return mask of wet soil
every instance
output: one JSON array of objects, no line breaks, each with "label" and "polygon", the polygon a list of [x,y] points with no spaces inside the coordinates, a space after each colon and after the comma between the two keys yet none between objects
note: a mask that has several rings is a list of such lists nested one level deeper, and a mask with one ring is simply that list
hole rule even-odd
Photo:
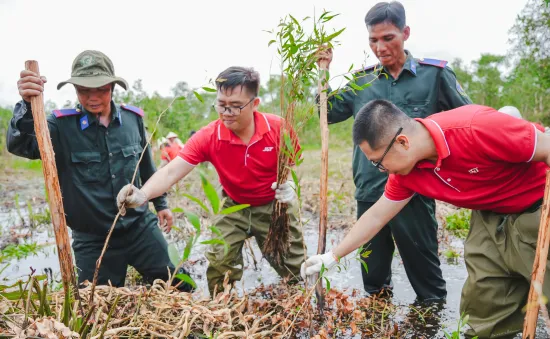
[{"label": "wet soil", "polygon": [[[47,208],[44,191],[42,172],[37,172],[7,169],[0,180],[0,249],[11,243],[37,243],[42,246],[38,254],[9,262],[10,266],[2,273],[0,285],[28,275],[32,268],[38,274],[47,274],[51,280],[59,282],[59,265],[55,247],[55,240],[51,225],[30,226],[28,205],[34,214],[40,214]],[[409,327],[407,338],[444,338],[444,330],[450,333],[456,329],[460,317],[459,308],[461,290],[467,274],[463,258],[463,240],[450,235],[440,227],[439,233],[440,243],[439,249],[444,279],[446,280],[448,294],[446,302],[441,305],[423,305],[415,302],[416,296],[407,278],[399,253],[395,254],[392,266],[394,288],[391,302],[398,307],[392,315],[392,320],[406,322]],[[331,181],[329,185],[329,219],[330,229],[327,233],[327,250],[340,241],[355,221],[355,203],[353,199],[353,185],[349,160],[352,152],[344,152],[331,159]],[[317,224],[318,178],[307,173],[318,173],[315,152],[307,152],[305,165],[300,171],[303,199],[303,214],[304,232],[308,255],[315,255],[317,246]],[[237,285],[238,290],[249,292],[260,286],[268,286],[280,282],[280,278],[263,257],[252,237],[251,245],[256,264],[250,251],[245,247],[243,255],[245,260],[243,279]],[[331,287],[357,297],[367,296],[363,290],[359,261],[350,258],[345,272],[329,272],[327,276],[331,283]],[[193,248],[191,257],[185,265],[198,285],[197,294],[208,295],[206,276],[207,261],[204,255],[207,245],[199,245]],[[199,180],[195,173],[190,178],[172,190],[169,197],[171,206],[198,211],[197,207],[178,193],[184,192],[201,197]],[[183,232],[172,231],[165,239],[182,253],[187,235]],[[451,205],[438,204],[438,220],[454,209]],[[182,215],[177,214],[177,226],[186,231],[189,227]],[[443,254],[449,249],[458,254],[457,258],[449,259]],[[536,338],[549,338],[540,325]],[[132,284],[132,272],[126,284]],[[201,236],[206,240],[210,235],[206,233]]]}]

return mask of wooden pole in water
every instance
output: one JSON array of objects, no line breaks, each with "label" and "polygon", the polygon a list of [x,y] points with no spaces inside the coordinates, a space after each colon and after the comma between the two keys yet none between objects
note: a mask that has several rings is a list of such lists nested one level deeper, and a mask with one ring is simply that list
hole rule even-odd
[{"label": "wooden pole in water", "polygon": [[[320,211],[319,230],[318,247],[317,254],[324,254],[326,249],[326,231],[328,219],[328,204],[327,200],[328,188],[328,150],[329,136],[328,121],[327,98],[327,94],[328,82],[326,78],[328,66],[328,61],[322,58],[319,63],[320,75],[318,82],[318,92],[320,97],[319,101],[320,113],[320,126],[322,146],[321,151],[321,164],[320,187]],[[324,308],[324,292],[322,280],[319,280],[316,286],[316,292],[320,313]]]},{"label": "wooden pole in water", "polygon": [[531,285],[528,298],[527,307],[523,330],[523,339],[534,339],[539,308],[547,306],[539,304],[539,296],[535,287],[537,284],[540,288],[542,294],[542,289],[546,267],[549,248],[550,234],[550,207],[549,203],[550,183],[550,171],[546,172],[546,182],[539,229],[537,245],[535,257],[533,265],[533,272],[531,278]]},{"label": "wooden pole in water", "polygon": [[[76,287],[76,281],[73,266],[72,254],[70,245],[58,176],[53,149],[44,109],[43,96],[42,93],[38,96],[31,97],[31,105],[36,137],[38,144],[42,161],[43,172],[49,203],[56,241],[64,291],[67,295],[69,293],[72,286]],[[29,60],[25,62],[25,69],[33,72],[40,76],[38,62],[33,60]],[[78,299],[78,289],[75,287],[76,296]]]}]

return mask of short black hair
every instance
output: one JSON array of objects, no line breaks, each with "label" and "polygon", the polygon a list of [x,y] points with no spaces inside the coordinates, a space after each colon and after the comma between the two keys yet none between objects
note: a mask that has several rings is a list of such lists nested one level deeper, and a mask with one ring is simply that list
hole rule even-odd
[{"label": "short black hair", "polygon": [[361,108],[357,114],[353,126],[353,141],[355,145],[359,145],[366,141],[373,150],[377,149],[387,141],[386,139],[393,137],[400,127],[406,128],[413,120],[404,113],[396,106],[392,103],[386,100],[379,99],[370,101]]},{"label": "short black hair", "polygon": [[260,82],[260,78],[259,73],[252,68],[248,68],[236,66],[232,66],[223,71],[217,76],[216,81],[216,86],[219,92],[221,90],[225,91],[229,89],[233,89],[237,87],[241,87],[247,90],[251,94],[255,97],[258,96]]},{"label": "short black hair", "polygon": [[392,24],[401,30],[403,30],[406,24],[406,17],[405,10],[403,6],[400,2],[396,1],[390,2],[382,2],[378,3],[369,10],[365,17],[365,21],[367,28],[375,25],[380,23],[387,22]]}]

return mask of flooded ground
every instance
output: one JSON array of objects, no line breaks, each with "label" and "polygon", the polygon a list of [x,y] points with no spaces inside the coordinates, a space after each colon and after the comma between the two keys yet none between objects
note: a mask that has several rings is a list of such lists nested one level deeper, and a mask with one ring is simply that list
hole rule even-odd
[{"label": "flooded ground", "polygon": [[[6,270],[2,272],[0,284],[4,284],[29,274],[32,268],[38,274],[46,274],[55,281],[59,281],[59,264],[55,249],[55,240],[51,226],[38,226],[34,228],[30,225],[29,214],[42,215],[46,206],[44,197],[41,173],[27,174],[24,180],[14,180],[21,177],[22,173],[12,172],[10,180],[6,177],[0,181],[0,188],[3,192],[0,204],[0,247],[3,248],[11,242],[26,243],[36,243],[42,247],[37,254],[21,259],[12,260]],[[392,269],[393,273],[394,293],[392,301],[397,306],[397,310],[392,316],[394,320],[414,320],[414,325],[407,337],[414,338],[444,338],[444,330],[450,333],[456,329],[460,317],[459,308],[461,289],[467,275],[463,259],[463,241],[440,230],[440,249],[443,274],[447,284],[448,297],[445,304],[434,312],[430,312],[423,306],[415,303],[415,295],[405,273],[399,253],[395,255]],[[350,190],[349,182],[335,180],[331,185],[331,218],[329,222],[331,228],[327,234],[327,249],[340,241],[354,221],[355,209],[352,195],[341,193]],[[249,291],[261,285],[271,285],[280,281],[278,276],[265,259],[261,259],[261,254],[253,238],[251,242],[255,258],[259,261],[256,266],[248,249],[244,249],[245,267],[243,278],[237,285],[240,290]],[[315,254],[317,245],[317,226],[315,202],[318,198],[314,192],[318,178],[303,177],[304,197],[304,233],[309,255]],[[340,273],[335,271],[328,273],[332,288],[360,296],[364,296],[359,262],[351,258],[347,270]],[[197,294],[208,295],[206,276],[207,261],[203,254],[205,250],[205,245],[199,245],[194,248],[186,267],[198,286]],[[166,236],[167,241],[177,247],[182,254],[185,243],[181,235],[174,232]],[[175,198],[171,193],[171,204],[179,207],[190,208],[189,202]],[[451,248],[459,256],[450,260],[442,253]],[[339,173],[332,173],[337,178],[344,180],[346,168],[342,165]],[[541,325],[535,338],[548,338]],[[185,190],[195,189],[191,184],[186,184]],[[181,217],[178,225],[183,226],[184,221]]]},{"label": "flooded ground", "polygon": [[[18,260],[12,260],[9,267],[2,275],[5,282],[14,280],[29,273],[32,267],[39,274],[47,274],[55,280],[59,280],[59,265],[53,241],[53,233],[42,229],[34,233],[26,241],[34,241],[44,246],[37,255]],[[425,328],[420,330],[419,334],[429,338],[438,333],[443,337],[440,330],[441,326],[455,327],[457,323],[460,292],[466,273],[462,259],[458,259],[457,263],[451,264],[447,263],[444,257],[442,267],[448,290],[448,297],[447,302],[440,314],[440,319],[430,317],[430,321],[425,324]],[[269,265],[265,259],[261,259],[261,254],[253,238],[251,243],[256,259],[260,261],[255,266],[249,251],[245,248],[245,270],[241,283],[237,284],[238,288],[248,291],[257,287],[262,284],[269,285],[277,283],[280,279],[276,273]],[[403,268],[399,255],[396,255],[393,264],[394,280],[394,293],[393,302],[403,307],[401,312],[395,316],[404,318],[416,312],[422,314],[422,309],[418,306],[413,304],[415,300],[415,294],[410,285]],[[346,272],[331,272],[326,276],[330,279],[332,288],[352,293],[354,289],[362,291],[360,264],[351,258]],[[189,262],[186,266],[197,283],[198,287],[198,292],[208,296],[206,277],[207,260],[204,256],[205,245],[199,245],[193,249]],[[305,237],[308,248],[308,256],[316,253],[317,233],[315,224],[309,223],[305,230]],[[346,233],[341,229],[330,231],[327,237],[327,247],[330,248],[332,243],[337,243]],[[2,211],[0,215],[3,231],[8,230],[6,226],[9,221],[15,219],[13,213]],[[174,242],[173,236],[167,235],[167,241],[176,245],[182,253],[184,243]],[[358,295],[365,295],[361,291]],[[20,228],[18,232],[25,230]]]}]

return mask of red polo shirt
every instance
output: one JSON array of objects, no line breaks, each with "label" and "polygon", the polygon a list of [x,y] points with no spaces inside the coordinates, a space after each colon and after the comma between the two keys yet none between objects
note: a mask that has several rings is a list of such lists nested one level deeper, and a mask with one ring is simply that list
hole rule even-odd
[{"label": "red polo shirt", "polygon": [[168,161],[170,161],[174,159],[179,153],[182,148],[181,146],[175,143],[171,145],[169,145],[164,147],[161,157],[161,159]]},{"label": "red polo shirt", "polygon": [[467,105],[452,110],[432,115],[425,119],[416,119],[426,127],[434,140],[438,155],[436,165],[426,161],[420,161],[408,175],[390,175],[385,188],[385,195],[389,200],[398,201],[407,199],[416,193],[447,202],[459,207],[477,210],[487,210],[499,213],[517,213],[523,211],[544,196],[545,176],[548,166],[543,162],[531,162],[537,141],[536,128],[544,132],[541,127],[524,120],[512,117],[485,106],[475,105]]},{"label": "red polo shirt", "polygon": [[[255,133],[247,146],[243,143],[240,138],[226,128],[223,122],[219,119],[202,128],[189,139],[184,148],[180,151],[179,156],[191,165],[195,166],[202,162],[208,161],[216,168],[220,182],[224,190],[230,198],[239,203],[255,206],[265,205],[273,200],[275,192],[270,187],[277,179],[278,146],[280,142],[280,134],[282,118],[276,115],[258,112],[254,112]],[[300,146],[296,141],[295,152],[299,150]]]}]

